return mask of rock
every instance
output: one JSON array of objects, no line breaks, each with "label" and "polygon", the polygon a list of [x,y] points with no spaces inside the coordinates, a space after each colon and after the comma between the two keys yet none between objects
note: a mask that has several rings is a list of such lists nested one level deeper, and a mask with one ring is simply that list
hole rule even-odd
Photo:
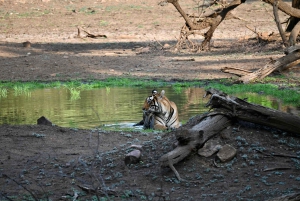
[{"label": "rock", "polygon": [[222,162],[227,162],[234,158],[236,154],[237,153],[235,148],[230,145],[227,144],[225,145],[221,148],[217,154],[217,156],[220,160]]},{"label": "rock", "polygon": [[166,49],[170,49],[172,47],[167,43],[163,45],[163,48]]},{"label": "rock", "polygon": [[37,124],[40,125],[47,125],[52,126],[52,122],[43,116],[41,117],[37,120]]},{"label": "rock", "polygon": [[124,161],[126,165],[135,164],[137,164],[140,160],[141,155],[141,151],[139,150],[134,150],[132,151],[126,155]]},{"label": "rock", "polygon": [[23,47],[28,48],[32,47],[31,46],[31,43],[28,41],[22,43]]},{"label": "rock", "polygon": [[221,149],[222,147],[223,146],[219,145],[217,141],[209,141],[207,142],[206,142],[202,148],[198,150],[198,153],[200,156],[209,157],[211,156]]}]

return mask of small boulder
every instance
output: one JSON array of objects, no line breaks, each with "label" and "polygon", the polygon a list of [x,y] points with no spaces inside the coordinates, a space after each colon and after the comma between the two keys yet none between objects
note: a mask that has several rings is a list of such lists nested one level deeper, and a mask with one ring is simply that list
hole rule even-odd
[{"label": "small boulder", "polygon": [[135,164],[136,164],[140,161],[141,157],[141,151],[139,150],[134,150],[132,151],[126,155],[124,161],[126,165]]},{"label": "small boulder", "polygon": [[217,156],[220,160],[222,162],[227,162],[233,159],[235,156],[237,152],[235,148],[230,145],[227,144],[225,145],[221,148],[217,154]]},{"label": "small boulder", "polygon": [[31,43],[28,41],[22,43],[23,47],[28,48],[32,47],[31,46]]},{"label": "small boulder", "polygon": [[209,141],[207,142],[206,142],[202,148],[198,150],[198,153],[200,156],[209,157],[211,156],[221,149],[222,147],[223,146],[219,145],[217,141]]},{"label": "small boulder", "polygon": [[40,117],[37,121],[37,124],[40,125],[45,125],[52,126],[52,122],[45,117],[44,116]]}]

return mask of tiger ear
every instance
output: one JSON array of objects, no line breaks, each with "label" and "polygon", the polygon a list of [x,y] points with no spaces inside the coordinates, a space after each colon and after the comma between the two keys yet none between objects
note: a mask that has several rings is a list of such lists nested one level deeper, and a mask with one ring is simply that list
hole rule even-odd
[{"label": "tiger ear", "polygon": [[152,90],[152,94],[154,97],[157,93],[157,90],[155,89]]},{"label": "tiger ear", "polygon": [[162,99],[165,95],[165,91],[163,89],[160,94],[160,95]]}]

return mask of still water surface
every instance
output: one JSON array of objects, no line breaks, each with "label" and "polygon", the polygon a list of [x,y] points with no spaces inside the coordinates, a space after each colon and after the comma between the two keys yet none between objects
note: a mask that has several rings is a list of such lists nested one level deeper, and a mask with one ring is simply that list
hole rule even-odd
[{"label": "still water surface", "polygon": [[[120,124],[124,124],[131,125],[138,122],[142,119],[142,106],[146,97],[150,95],[152,88],[133,88],[120,87],[116,88],[105,88],[86,90],[80,92],[80,98],[74,98],[69,89],[63,88],[58,88],[40,89],[32,91],[28,94],[17,94],[12,91],[8,91],[7,97],[0,97],[0,124],[14,124],[18,125],[25,124],[36,124],[38,118],[44,116],[49,119],[52,123],[63,127],[86,128],[94,128],[101,125]],[[171,100],[175,102],[178,108],[180,121],[186,123],[190,117],[209,111],[204,105],[207,103],[208,99],[203,97],[205,91],[201,88],[183,88],[180,90],[169,87],[164,87],[167,97]],[[248,97],[248,101],[268,107],[285,111],[290,110],[285,106],[283,107],[280,101],[264,96],[253,94],[245,94],[240,97]]]}]

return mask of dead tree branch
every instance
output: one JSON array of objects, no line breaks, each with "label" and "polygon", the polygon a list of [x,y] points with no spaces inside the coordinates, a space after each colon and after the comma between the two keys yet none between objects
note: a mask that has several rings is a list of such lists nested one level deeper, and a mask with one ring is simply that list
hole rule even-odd
[{"label": "dead tree branch", "polygon": [[227,73],[231,73],[236,75],[241,76],[238,80],[243,83],[247,83],[251,82],[255,80],[259,80],[264,78],[276,70],[277,71],[282,71],[292,67],[294,66],[289,64],[294,62],[300,59],[300,51],[296,50],[291,53],[280,58],[276,60],[272,60],[271,62],[267,64],[263,67],[253,72],[249,73],[243,69],[233,68],[226,67],[221,69],[223,72]]},{"label": "dead tree branch", "polygon": [[179,43],[177,47],[181,47],[183,39],[184,40],[188,40],[190,44],[191,44],[194,49],[194,45],[188,39],[189,36],[196,33],[195,30],[199,31],[207,28],[210,27],[208,31],[202,35],[205,37],[202,43],[198,49],[203,50],[207,48],[207,46],[209,50],[209,44],[212,38],[214,32],[219,25],[224,19],[232,17],[230,13],[231,9],[232,10],[241,4],[245,2],[245,0],[235,0],[229,4],[227,5],[216,6],[213,11],[211,8],[209,11],[204,13],[199,16],[198,20],[193,20],[191,19],[195,19],[194,16],[186,14],[179,4],[178,0],[167,0],[167,2],[173,4],[173,5],[185,20],[184,33],[182,29],[181,32],[180,38],[178,42]]},{"label": "dead tree branch", "polygon": [[278,29],[284,45],[286,47],[290,46],[289,45],[288,41],[286,37],[282,28],[278,13],[278,0],[275,1],[277,2],[274,2],[273,7],[273,12],[275,19],[276,24]]}]

